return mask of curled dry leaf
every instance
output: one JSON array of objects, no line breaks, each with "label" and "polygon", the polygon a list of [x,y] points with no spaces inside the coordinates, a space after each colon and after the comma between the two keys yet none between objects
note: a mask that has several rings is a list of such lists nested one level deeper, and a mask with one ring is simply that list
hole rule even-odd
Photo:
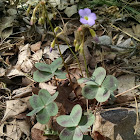
[{"label": "curled dry leaf", "polygon": [[39,83],[39,87],[42,89],[44,89],[48,90],[48,91],[51,95],[55,93],[56,92],[56,88],[58,87],[45,83]]},{"label": "curled dry leaf", "polygon": [[15,100],[12,100],[6,101],[6,110],[4,116],[2,120],[2,122],[9,118],[14,117],[14,116],[19,114],[23,112],[27,109],[27,104],[26,100],[28,97],[21,100],[19,99]]}]

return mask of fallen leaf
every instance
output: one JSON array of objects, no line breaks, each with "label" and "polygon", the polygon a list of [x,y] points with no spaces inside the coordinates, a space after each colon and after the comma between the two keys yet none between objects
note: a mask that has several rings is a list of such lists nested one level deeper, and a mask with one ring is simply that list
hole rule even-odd
[{"label": "fallen leaf", "polygon": [[2,122],[9,118],[13,117],[23,112],[27,109],[27,103],[25,102],[26,98],[25,98],[21,100],[20,99],[14,100],[12,100],[6,101],[6,110],[4,116],[2,120]]},{"label": "fallen leaf", "polygon": [[39,83],[39,87],[42,89],[44,89],[48,90],[48,91],[51,95],[55,93],[56,92],[56,88],[58,87],[48,84],[49,83]]},{"label": "fallen leaf", "polygon": [[30,45],[31,51],[35,52],[39,50],[40,50],[41,45],[41,41],[40,41],[36,43],[31,45],[31,47]]}]

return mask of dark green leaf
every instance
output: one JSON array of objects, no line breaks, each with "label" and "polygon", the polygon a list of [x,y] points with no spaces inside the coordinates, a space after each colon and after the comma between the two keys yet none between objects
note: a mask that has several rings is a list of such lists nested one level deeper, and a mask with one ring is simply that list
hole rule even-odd
[{"label": "dark green leaf", "polygon": [[80,105],[75,105],[72,110],[70,115],[62,115],[58,117],[57,118],[57,123],[62,126],[65,127],[72,127],[77,126],[80,121],[82,114],[82,109]]},{"label": "dark green leaf", "polygon": [[71,128],[66,128],[62,130],[59,136],[60,138],[60,140],[73,140],[73,138],[75,131],[76,128],[74,127],[69,127]]},{"label": "dark green leaf", "polygon": [[84,135],[83,138],[83,140],[92,140],[91,136],[87,135]]},{"label": "dark green leaf", "polygon": [[95,97],[98,102],[103,102],[107,101],[107,100],[110,96],[111,91],[106,90],[104,87],[100,87],[97,92],[96,97]]},{"label": "dark green leaf", "polygon": [[29,100],[30,104],[31,105],[33,109],[44,106],[43,102],[42,101],[39,97],[38,95],[34,95],[32,96],[31,96]]},{"label": "dark green leaf", "polygon": [[50,79],[55,75],[47,72],[43,72],[36,70],[38,71],[35,71],[33,75],[33,79],[37,82],[45,82],[50,80]]},{"label": "dark green leaf", "polygon": [[47,112],[48,112],[49,116],[55,116],[58,112],[58,108],[55,102],[51,102],[53,103],[48,104],[46,108]]},{"label": "dark green leaf", "polygon": [[89,78],[80,78],[82,79],[78,79],[78,83],[80,84],[81,83],[85,83],[87,85],[97,85],[99,84],[95,83],[95,81]]},{"label": "dark green leaf", "polygon": [[43,109],[38,113],[37,114],[37,121],[42,124],[45,124],[49,121],[50,117],[50,116],[47,110],[46,109],[45,107],[44,109]]},{"label": "dark green leaf", "polygon": [[66,79],[66,73],[59,70],[58,70],[53,74],[56,75],[57,78],[62,79]]},{"label": "dark green leaf", "polygon": [[83,138],[83,134],[80,128],[78,127],[76,127],[73,138],[73,140],[82,140]]},{"label": "dark green leaf", "polygon": [[43,105],[42,107],[40,107],[33,109],[29,114],[28,112],[27,116],[33,116],[34,115],[43,109]]},{"label": "dark green leaf", "polygon": [[39,92],[39,94],[38,94],[44,105],[46,105],[50,103],[51,102],[47,102],[49,101],[51,97],[50,93],[46,90],[45,89],[41,89]]},{"label": "dark green leaf", "polygon": [[118,83],[117,79],[113,76],[112,75],[108,75],[105,80],[104,79],[103,86],[108,90],[115,91],[118,87]]},{"label": "dark green leaf", "polygon": [[86,85],[82,90],[82,94],[85,98],[90,99],[94,99],[97,93],[98,89],[98,87],[93,85]]},{"label": "dark green leaf", "polygon": [[57,58],[57,59],[53,61],[50,65],[51,71],[53,73],[59,68],[62,63],[62,59],[61,58]]},{"label": "dark green leaf", "polygon": [[37,63],[36,62],[35,67],[40,71],[51,73],[51,69],[49,65],[44,63]]},{"label": "dark green leaf", "polygon": [[98,67],[98,69],[97,67],[92,75],[91,79],[95,81],[97,84],[101,85],[106,75],[106,70],[102,67]]}]

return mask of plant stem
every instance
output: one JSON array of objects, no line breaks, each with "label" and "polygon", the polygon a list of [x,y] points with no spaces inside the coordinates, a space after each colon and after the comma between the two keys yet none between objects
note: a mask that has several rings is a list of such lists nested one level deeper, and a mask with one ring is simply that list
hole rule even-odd
[{"label": "plant stem", "polygon": [[87,65],[86,59],[84,51],[84,48],[82,54],[83,52],[83,54],[85,67],[87,75],[88,78],[89,76]]},{"label": "plant stem", "polygon": [[[49,22],[51,28],[54,34],[55,40],[56,38],[56,44],[57,42],[59,52],[62,59],[63,63],[68,75],[70,82],[71,87],[73,88],[73,86],[72,80],[71,79],[70,74],[68,70],[68,68],[65,62],[60,49],[57,39],[56,34],[54,31],[54,29],[51,22],[50,22],[47,12],[46,15]],[[78,95],[75,93],[74,88],[73,91],[74,91],[76,98],[77,96],[78,101],[79,100]],[[47,10],[46,9],[46,11],[47,11]]]},{"label": "plant stem", "polygon": [[66,39],[65,40],[66,44],[68,45],[69,49],[74,56],[78,64],[82,77],[83,77],[82,69],[81,68],[80,63],[76,55],[72,50],[70,47],[70,46]]}]

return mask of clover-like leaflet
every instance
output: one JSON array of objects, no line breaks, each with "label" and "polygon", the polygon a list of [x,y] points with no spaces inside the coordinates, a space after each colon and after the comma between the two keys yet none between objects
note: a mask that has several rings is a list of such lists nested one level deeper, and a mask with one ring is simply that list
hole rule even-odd
[{"label": "clover-like leaflet", "polygon": [[30,97],[29,101],[33,109],[30,113],[27,114],[27,116],[31,116],[36,114],[37,118],[37,121],[42,124],[46,124],[49,120],[51,116],[55,116],[58,112],[58,108],[55,102],[54,101],[57,97],[58,96],[58,92],[56,92],[52,97],[50,94],[47,90],[43,89],[40,90],[38,95],[34,95]]},{"label": "clover-like leaflet", "polygon": [[61,132],[59,136],[61,140],[82,140],[83,138],[83,133],[90,131],[90,127],[93,123],[95,119],[95,116],[92,114],[84,114],[86,115],[82,116],[82,109],[80,105],[75,105],[72,110],[70,114],[71,115],[62,115],[58,117],[57,118],[57,123],[62,126],[65,127]]},{"label": "clover-like leaflet", "polygon": [[33,77],[34,80],[38,82],[45,82],[49,80],[54,76],[55,76],[60,79],[65,79],[66,77],[66,73],[59,70],[58,69],[62,63],[62,59],[61,58],[57,58],[57,59],[53,61],[50,65],[42,63],[36,63],[35,66],[38,70],[34,72]]},{"label": "clover-like leaflet", "polygon": [[118,82],[116,78],[114,76],[110,75],[106,76],[106,70],[104,68],[100,67],[96,68],[98,69],[95,69],[94,73],[93,73],[91,78],[82,78],[78,80],[78,83],[85,83],[86,85],[82,90],[82,94],[85,98],[90,99],[94,99],[94,98],[99,102],[105,102],[109,97],[114,95],[114,91],[116,90],[118,86]]}]

